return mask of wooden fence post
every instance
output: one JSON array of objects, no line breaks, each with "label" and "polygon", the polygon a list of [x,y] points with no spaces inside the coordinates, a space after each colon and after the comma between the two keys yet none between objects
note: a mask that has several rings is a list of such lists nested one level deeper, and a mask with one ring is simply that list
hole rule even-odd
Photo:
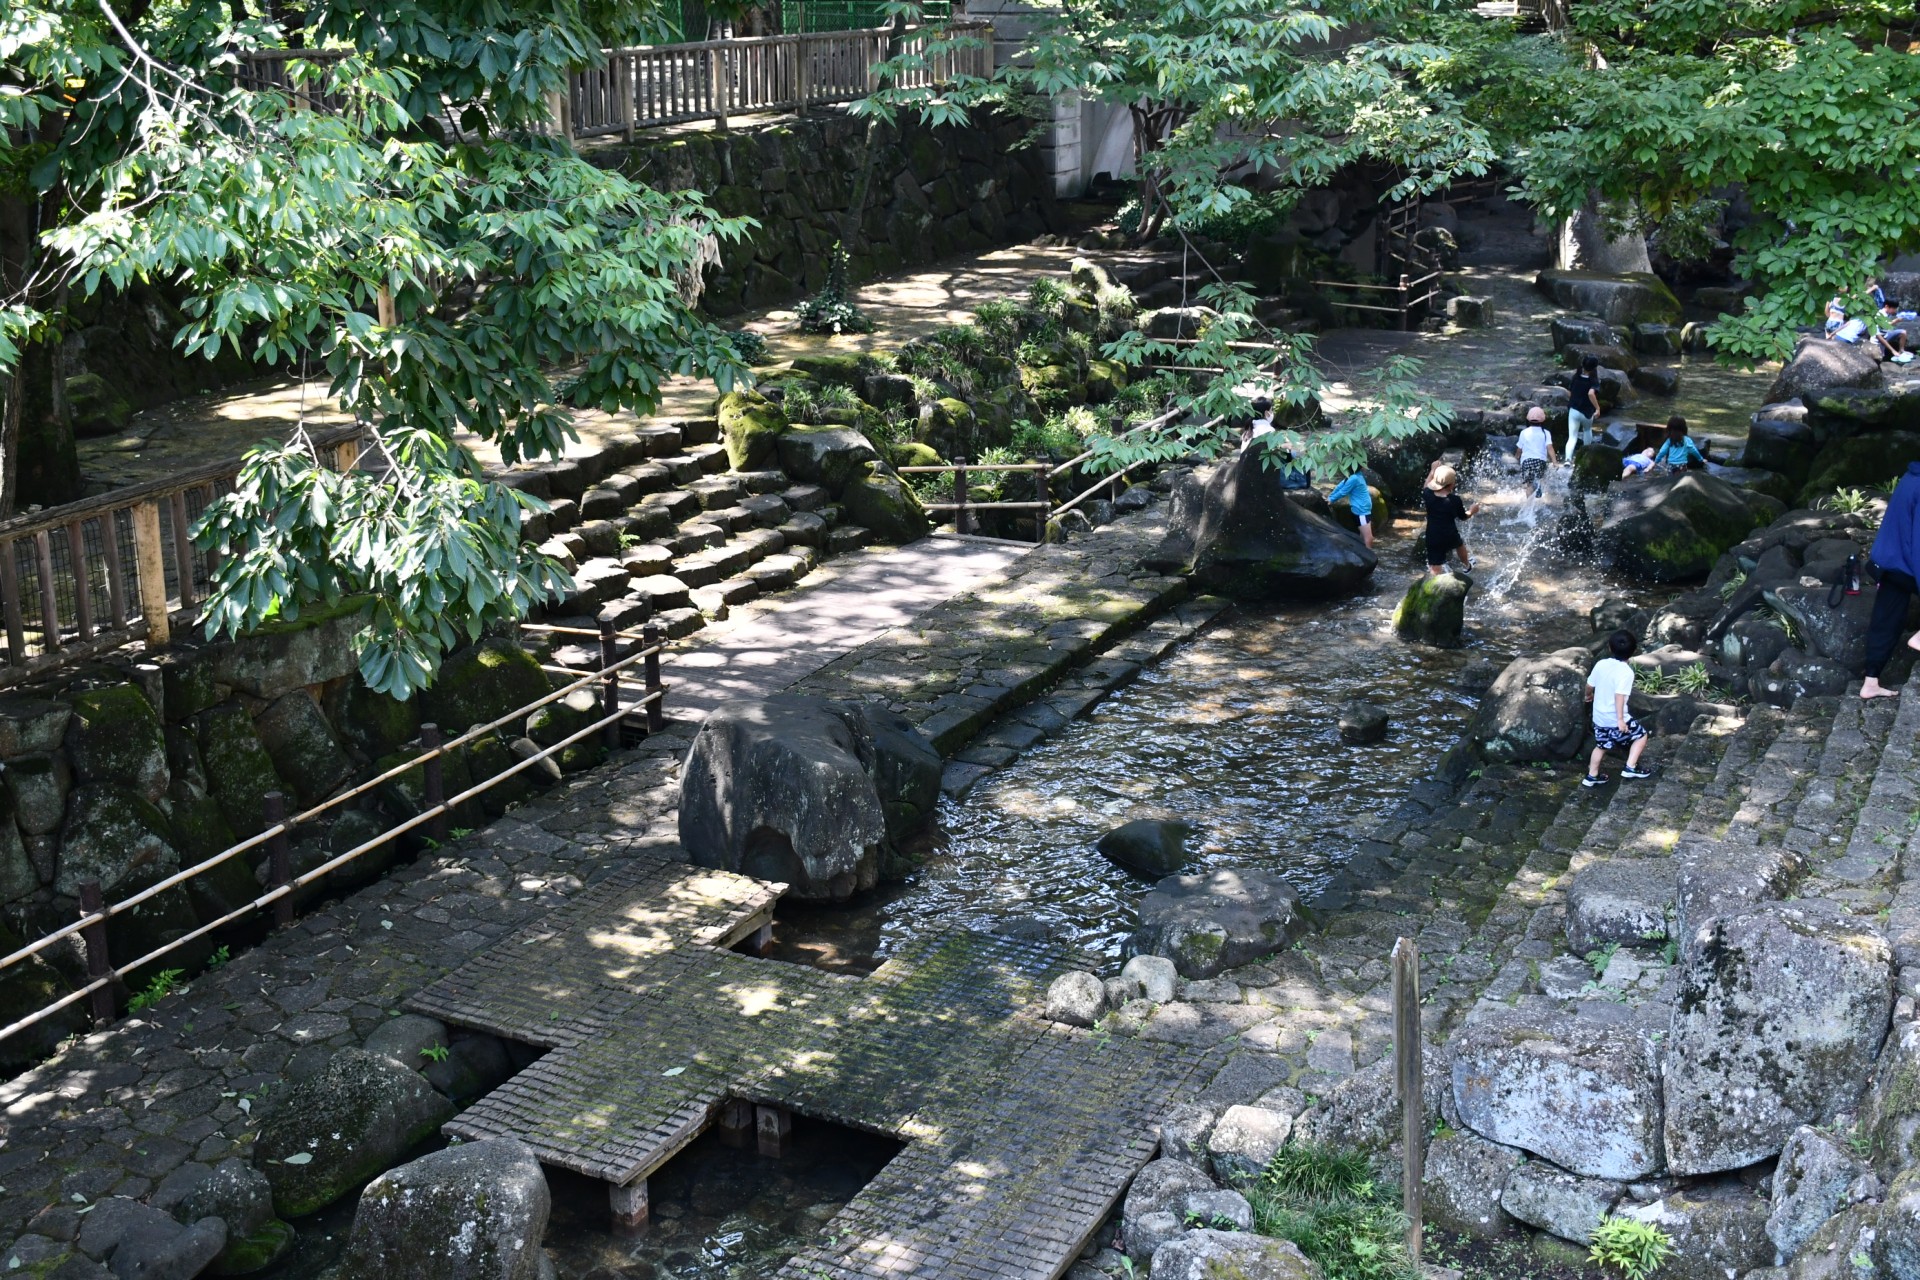
[{"label": "wooden fence post", "polygon": [[[111,971],[107,924],[104,920],[82,927],[89,982],[110,976]],[[112,1020],[115,1007],[114,994],[110,983],[90,993],[90,1006],[95,1025],[104,1025]],[[80,914],[84,917],[103,911],[105,906],[103,891],[98,880],[87,880],[79,886]]]},{"label": "wooden fence post", "polygon": [[164,558],[158,506],[156,502],[145,502],[131,509],[137,580],[141,611],[146,627],[146,645],[149,650],[166,647],[170,642],[170,625],[165,578]]},{"label": "wooden fence post", "polygon": [[[619,673],[613,669],[617,661],[617,639],[613,622],[609,619],[600,619],[599,624],[601,657],[603,673],[603,716],[614,716],[619,708]],[[621,744],[620,722],[613,719],[603,729],[603,742],[608,750],[618,749]]]},{"label": "wooden fence post", "polygon": [[1037,484],[1037,501],[1042,505],[1036,516],[1036,546],[1046,541],[1046,529],[1051,516],[1050,469],[1046,464],[1040,464],[1036,474]]},{"label": "wooden fence post", "polygon": [[661,732],[665,728],[664,705],[664,693],[661,677],[659,655],[662,634],[657,624],[649,622],[643,628],[642,641],[646,654],[643,663],[645,686],[647,696],[646,713],[647,731],[651,734]]},{"label": "wooden fence post", "polygon": [[727,102],[727,90],[725,61],[721,49],[715,48],[708,51],[709,88],[712,108],[719,131],[728,131]]},{"label": "wooden fence post", "polygon": [[967,509],[967,478],[965,465],[957,465],[953,473],[953,492],[955,505],[955,533],[963,535],[969,533],[969,519]]},{"label": "wooden fence post", "polygon": [[[282,827],[269,838],[269,889],[277,889],[288,885],[292,879],[290,843],[284,826],[287,814],[285,794],[273,789],[263,796],[265,821],[269,828]],[[274,923],[276,928],[285,928],[293,922],[293,893],[288,893],[274,902]]]},{"label": "wooden fence post", "polygon": [[[443,761],[438,752],[442,744],[441,732],[436,724],[430,722],[421,725],[421,742],[427,753],[423,763],[423,808],[428,811],[442,808],[445,799]],[[444,844],[448,837],[449,828],[446,812],[440,811],[428,823],[429,834],[435,842]]]},{"label": "wooden fence post", "polygon": [[636,133],[635,123],[637,114],[636,101],[639,90],[639,64],[637,58],[622,54],[610,59],[610,75],[617,74],[616,89],[618,94],[623,140],[629,143],[634,141]]},{"label": "wooden fence post", "polygon": [[1391,956],[1395,1083],[1402,1110],[1403,1180],[1403,1208],[1408,1221],[1406,1243],[1410,1258],[1418,1267],[1422,1244],[1422,1190],[1425,1138],[1418,946],[1411,939],[1398,938]]},{"label": "wooden fence post", "polygon": [[8,646],[8,662],[13,665],[24,665],[27,660],[24,621],[19,588],[19,579],[15,555],[16,543],[11,540],[0,544],[0,607],[4,613],[4,622]]}]

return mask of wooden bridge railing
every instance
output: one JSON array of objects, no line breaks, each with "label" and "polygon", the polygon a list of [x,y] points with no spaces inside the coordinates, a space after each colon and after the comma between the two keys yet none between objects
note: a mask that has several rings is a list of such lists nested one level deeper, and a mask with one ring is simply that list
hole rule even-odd
[{"label": "wooden bridge railing", "polygon": [[[242,464],[236,459],[207,465],[164,480],[114,491],[107,495],[0,522],[0,622],[4,631],[4,649],[0,649],[0,688],[54,666],[78,661],[140,638],[156,647],[169,643],[174,616],[193,617],[221,553],[196,551],[189,536],[192,524],[211,502],[229,489]],[[332,465],[344,471],[358,464],[360,428],[348,426],[314,434],[313,441]]]},{"label": "wooden bridge railing", "polygon": [[[891,56],[922,53],[933,33],[920,25],[722,40],[608,50],[604,65],[575,72],[565,102],[557,108],[569,137],[630,136],[638,129],[713,119],[724,127],[731,116],[851,102],[869,95],[880,86],[874,67]],[[990,76],[994,65],[992,26],[984,21],[958,20],[946,28],[956,44],[891,82],[899,87],[918,88],[945,82],[960,74]],[[344,60],[347,50],[275,50],[243,51],[238,78],[243,87],[284,92],[317,110],[334,110],[338,105],[328,94],[295,86],[288,65],[295,60],[317,63]]]}]

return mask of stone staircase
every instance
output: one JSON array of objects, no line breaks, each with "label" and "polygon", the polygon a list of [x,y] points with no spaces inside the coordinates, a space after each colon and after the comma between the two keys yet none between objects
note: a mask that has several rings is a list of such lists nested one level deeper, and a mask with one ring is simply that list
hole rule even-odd
[{"label": "stone staircase", "polygon": [[842,510],[823,486],[796,482],[780,470],[732,472],[714,418],[644,425],[562,461],[509,472],[500,481],[548,501],[551,511],[528,518],[526,536],[572,571],[577,589],[541,620],[591,629],[606,620],[622,631],[655,622],[668,639],[679,639],[727,616],[731,608],[798,583],[825,557],[867,544],[869,531],[844,522]]}]

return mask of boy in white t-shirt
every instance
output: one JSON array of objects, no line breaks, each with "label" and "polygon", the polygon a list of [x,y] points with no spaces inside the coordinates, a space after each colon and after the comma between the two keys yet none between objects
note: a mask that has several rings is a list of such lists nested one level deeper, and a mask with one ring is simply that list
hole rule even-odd
[{"label": "boy in white t-shirt", "polygon": [[1545,427],[1546,414],[1543,408],[1536,406],[1528,410],[1527,423],[1518,436],[1516,453],[1524,483],[1531,483],[1534,498],[1540,498],[1544,495],[1541,481],[1549,466],[1557,464],[1558,460],[1549,434]]},{"label": "boy in white t-shirt", "polygon": [[1648,732],[1628,715],[1628,704],[1634,685],[1634,671],[1626,660],[1634,653],[1637,643],[1632,633],[1623,629],[1611,634],[1608,644],[1611,655],[1596,664],[1586,682],[1586,700],[1591,704],[1595,743],[1583,787],[1605,786],[1610,779],[1599,771],[1607,751],[1627,748],[1627,760],[1621,776],[1632,780],[1652,777],[1652,771],[1639,769],[1638,763],[1648,738]]}]

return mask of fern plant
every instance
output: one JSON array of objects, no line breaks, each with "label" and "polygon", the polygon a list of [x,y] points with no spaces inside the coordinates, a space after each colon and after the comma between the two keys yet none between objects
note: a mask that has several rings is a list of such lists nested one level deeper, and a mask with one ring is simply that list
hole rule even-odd
[{"label": "fern plant", "polygon": [[1632,1217],[1607,1217],[1594,1232],[1589,1257],[1594,1263],[1617,1272],[1626,1280],[1647,1280],[1673,1253],[1672,1240],[1663,1230],[1651,1224]]}]

